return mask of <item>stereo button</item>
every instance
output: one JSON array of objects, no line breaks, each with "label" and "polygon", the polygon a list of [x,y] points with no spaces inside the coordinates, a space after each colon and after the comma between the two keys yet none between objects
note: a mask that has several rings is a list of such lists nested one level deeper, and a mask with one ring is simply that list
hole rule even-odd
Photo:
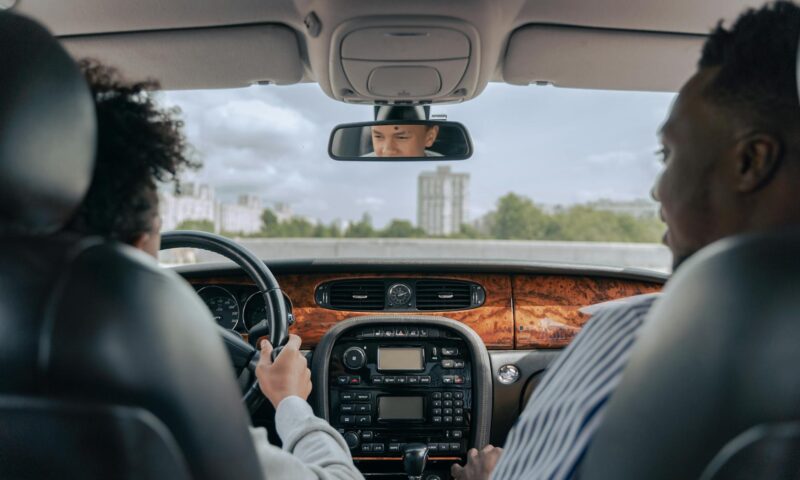
[{"label": "stereo button", "polygon": [[356,417],[356,424],[360,426],[369,425],[371,422],[371,416],[367,415],[360,415]]},{"label": "stereo button", "polygon": [[340,423],[343,425],[353,425],[355,422],[355,417],[351,415],[342,415],[340,418]]},{"label": "stereo button", "polygon": [[453,417],[451,416],[444,416],[443,418],[443,422],[447,424],[452,424],[453,422]]},{"label": "stereo button", "polygon": [[341,401],[353,401],[355,397],[354,393],[348,392],[341,392],[340,397]]},{"label": "stereo button", "polygon": [[459,439],[461,439],[463,436],[463,432],[459,430],[453,430],[451,434],[452,438]]},{"label": "stereo button", "polygon": [[348,432],[344,434],[344,438],[347,444],[350,449],[353,449],[357,447],[359,443],[358,435],[354,432]]},{"label": "stereo button", "polygon": [[442,422],[442,417],[440,416],[433,416],[432,418],[432,422],[435,424],[441,424]]},{"label": "stereo button", "polygon": [[369,441],[373,439],[373,432],[371,431],[362,431],[361,434],[361,438],[364,440]]},{"label": "stereo button", "polygon": [[449,369],[455,368],[454,367],[454,361],[452,360],[442,360],[441,363],[442,368]]},{"label": "stereo button", "polygon": [[419,376],[408,376],[407,379],[407,383],[410,384],[418,384],[420,379]]},{"label": "stereo button", "polygon": [[362,402],[369,401],[371,398],[371,394],[367,393],[356,393],[355,398],[356,402]]},{"label": "stereo button", "polygon": [[376,453],[383,453],[384,451],[384,444],[380,443],[376,443],[378,444],[373,444],[373,452]]},{"label": "stereo button", "polygon": [[344,352],[343,357],[343,363],[348,369],[355,370],[359,369],[363,367],[366,361],[366,352],[362,348],[358,347],[350,347]]},{"label": "stereo button", "polygon": [[463,399],[464,397],[464,393],[459,391],[460,392],[454,392],[453,394],[455,399]]},{"label": "stereo button", "polygon": [[431,452],[438,452],[439,448],[439,444],[435,443],[432,443],[428,445],[428,451]]},{"label": "stereo button", "polygon": [[388,445],[388,452],[393,453],[398,453],[400,452],[401,444],[397,443],[392,443]]},{"label": "stereo button", "polygon": [[442,355],[447,356],[454,356],[458,354],[459,352],[458,348],[452,347],[442,347],[441,350]]},{"label": "stereo button", "polygon": [[367,414],[371,412],[371,405],[367,404],[358,404],[360,405],[355,405],[355,413],[363,414]]},{"label": "stereo button", "polygon": [[382,376],[375,376],[371,377],[371,383],[375,385],[379,385],[383,384],[384,377]]},{"label": "stereo button", "polygon": [[340,408],[341,412],[344,413],[354,413],[355,411],[355,405],[351,404],[342,404]]},{"label": "stereo button", "polygon": [[429,376],[424,376],[420,377],[420,383],[423,384],[430,384],[431,382],[431,377]]},{"label": "stereo button", "polygon": [[452,392],[444,392],[443,394],[443,398],[446,400],[450,400],[454,397],[453,396]]},{"label": "stereo button", "polygon": [[454,379],[452,375],[446,375],[442,377],[442,380],[444,384],[452,384],[454,383]]}]

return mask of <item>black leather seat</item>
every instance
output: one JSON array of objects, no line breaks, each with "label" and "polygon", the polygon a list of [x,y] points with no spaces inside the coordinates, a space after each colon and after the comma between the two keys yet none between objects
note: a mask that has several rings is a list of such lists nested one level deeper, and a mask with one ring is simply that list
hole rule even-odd
[{"label": "black leather seat", "polygon": [[706,248],[680,268],[649,315],[620,384],[609,403],[604,422],[596,434],[581,469],[581,480],[670,479],[800,479],[800,231],[784,231],[727,239]]},{"label": "black leather seat", "polygon": [[210,315],[191,287],[171,272],[163,271],[148,256],[127,246],[60,233],[88,188],[92,169],[96,127],[91,96],[75,64],[50,34],[35,22],[0,11],[0,229],[0,479],[183,479],[261,479],[261,470],[247,429],[249,422],[226,352]]}]

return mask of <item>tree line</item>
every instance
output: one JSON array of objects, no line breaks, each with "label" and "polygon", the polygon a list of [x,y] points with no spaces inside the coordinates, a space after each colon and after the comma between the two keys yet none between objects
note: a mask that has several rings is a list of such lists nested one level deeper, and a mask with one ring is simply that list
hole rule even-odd
[{"label": "tree line", "polygon": [[[637,242],[659,242],[665,229],[664,223],[652,216],[639,216],[602,210],[588,204],[559,208],[552,212],[547,211],[527,197],[510,193],[498,199],[496,208],[483,217],[479,227],[467,224],[462,225],[459,232],[443,237],[433,237],[407,220],[393,219],[385,228],[374,228],[370,214],[364,213],[360,220],[350,223],[343,230],[336,221],[329,224],[314,223],[306,218],[295,216],[281,222],[273,211],[266,209],[262,215],[262,230],[248,237],[297,238],[436,238],[570,241]],[[213,223],[209,221],[187,221],[178,226],[179,230],[185,228],[213,231]]]}]

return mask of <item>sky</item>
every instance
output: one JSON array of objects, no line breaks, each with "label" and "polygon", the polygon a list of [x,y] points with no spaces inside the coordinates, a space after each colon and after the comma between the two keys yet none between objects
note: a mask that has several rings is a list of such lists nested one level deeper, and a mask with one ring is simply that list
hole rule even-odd
[{"label": "sky", "polygon": [[434,171],[437,165],[450,165],[453,171],[470,173],[469,210],[471,221],[494,209],[497,199],[508,192],[524,195],[543,205],[567,205],[603,199],[626,200],[649,198],[650,188],[659,171],[657,130],[666,118],[675,94],[581,90],[536,86],[523,87],[491,83],[480,96],[463,104],[432,106],[431,114],[446,114],[449,120],[464,123],[471,135],[476,153],[466,161],[438,162],[344,162],[331,160],[326,153],[330,132],[336,124],[372,120],[372,107],[343,104],[327,97],[315,83],[286,86],[255,86],[241,89],[161,92],[162,105],[180,107],[193,155],[205,164],[202,170],[183,177],[213,185],[221,201],[234,201],[239,194],[257,194],[267,208],[277,202],[289,203],[294,213],[323,221],[358,220],[367,211],[378,228],[395,218],[415,221],[417,177],[421,171]]}]

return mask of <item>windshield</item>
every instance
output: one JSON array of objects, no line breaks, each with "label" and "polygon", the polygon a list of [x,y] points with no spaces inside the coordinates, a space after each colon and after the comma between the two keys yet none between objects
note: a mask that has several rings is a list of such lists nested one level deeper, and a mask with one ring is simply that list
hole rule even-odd
[{"label": "windshield", "polygon": [[[181,108],[187,136],[203,169],[182,175],[180,192],[166,185],[161,194],[162,231],[196,228],[234,237],[264,259],[318,258],[414,258],[553,261],[669,270],[670,254],[660,243],[665,228],[649,192],[660,170],[657,130],[665,118],[675,94],[582,90],[490,84],[479,97],[463,104],[432,106],[431,113],[466,125],[474,142],[474,155],[469,160],[433,162],[338,162],[326,156],[330,130],[338,123],[372,121],[373,107],[348,105],[328,99],[315,83],[284,87],[258,86],[242,89],[164,92],[158,95],[162,104]],[[166,263],[217,261],[213,254],[174,252],[161,258]]]}]

